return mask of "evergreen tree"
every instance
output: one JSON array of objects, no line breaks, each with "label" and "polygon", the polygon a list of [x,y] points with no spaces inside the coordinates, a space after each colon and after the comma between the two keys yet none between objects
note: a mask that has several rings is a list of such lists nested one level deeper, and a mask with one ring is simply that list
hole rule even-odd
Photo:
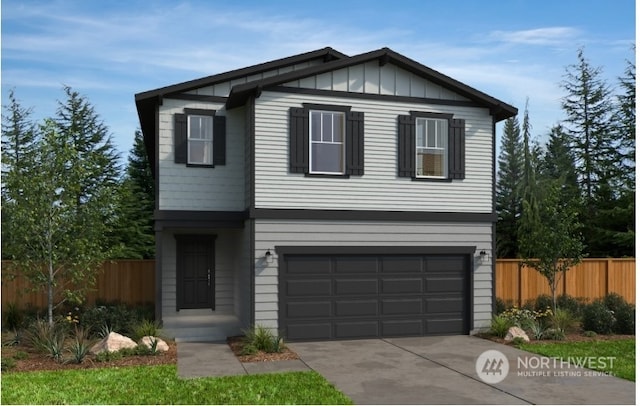
[{"label": "evergreen tree", "polygon": [[619,84],[624,93],[617,96],[616,127],[616,137],[618,141],[618,149],[621,156],[619,162],[620,182],[620,186],[628,190],[635,190],[635,147],[636,125],[636,84],[635,63],[627,60],[627,66],[623,76],[619,78]]},{"label": "evergreen tree", "polygon": [[112,258],[145,259],[154,258],[155,250],[155,243],[153,227],[153,215],[155,204],[154,180],[151,173],[149,162],[144,145],[142,133],[138,130],[135,134],[134,144],[129,154],[125,177],[119,186],[118,216],[115,223],[114,231],[112,235],[116,248],[112,254]]},{"label": "evergreen tree", "polygon": [[[35,289],[47,291],[49,323],[53,322],[53,310],[66,301],[81,302],[87,290],[93,286],[96,274],[108,253],[108,242],[105,237],[109,232],[109,219],[114,217],[115,204],[114,195],[117,176],[117,156],[110,142],[106,129],[87,100],[66,87],[67,103],[61,103],[56,118],[46,120],[39,128],[40,137],[33,142],[33,152],[24,156],[29,158],[20,160],[21,172],[16,172],[12,161],[6,162],[8,173],[17,173],[15,182],[6,183],[6,195],[11,197],[11,221],[3,223],[3,244],[10,247],[12,263],[3,270],[10,274],[19,274],[27,278]],[[7,142],[12,138],[10,133],[5,134],[3,126],[3,141]]]},{"label": "evergreen tree", "polygon": [[564,132],[560,125],[556,125],[549,133],[544,155],[541,162],[539,174],[541,179],[552,180],[558,180],[561,186],[561,196],[564,201],[571,201],[578,205],[580,199],[574,157],[570,147],[568,137]]},{"label": "evergreen tree", "polygon": [[615,146],[615,135],[611,124],[613,109],[610,89],[601,77],[601,69],[592,67],[584,55],[584,49],[578,49],[578,63],[569,66],[566,70],[565,79],[561,84],[567,94],[562,101],[562,107],[566,115],[565,128],[576,162],[578,181],[581,192],[584,198],[587,211],[587,217],[593,217],[595,213],[595,198],[598,187],[603,187],[611,181],[618,156]]},{"label": "evergreen tree", "polygon": [[513,117],[506,120],[501,145],[501,151],[498,161],[498,174],[496,198],[496,208],[498,219],[496,227],[497,241],[497,256],[501,258],[518,258],[517,229],[517,223],[521,215],[521,197],[519,187],[523,174],[523,148],[519,125],[517,117]]}]

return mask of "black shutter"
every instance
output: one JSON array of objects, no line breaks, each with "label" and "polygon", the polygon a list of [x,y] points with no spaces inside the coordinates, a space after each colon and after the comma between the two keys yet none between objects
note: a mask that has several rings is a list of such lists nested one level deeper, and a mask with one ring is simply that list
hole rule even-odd
[{"label": "black shutter", "polygon": [[346,120],[346,174],[360,176],[364,175],[364,112],[348,112]]},{"label": "black shutter", "polygon": [[226,157],[226,116],[214,116],[213,135],[213,165],[225,165]]},{"label": "black shutter", "polygon": [[415,172],[416,150],[415,143],[416,139],[415,134],[415,122],[410,115],[400,115],[398,118],[398,177],[415,177]]},{"label": "black shutter", "polygon": [[174,114],[174,163],[187,163],[187,118],[185,114]]},{"label": "black shutter", "polygon": [[461,119],[450,119],[449,124],[449,179],[465,179],[465,120]]},{"label": "black shutter", "polygon": [[304,108],[298,108],[292,107],[290,110],[289,136],[290,140],[289,150],[290,172],[295,173],[308,173],[309,159],[309,122],[308,111]]}]

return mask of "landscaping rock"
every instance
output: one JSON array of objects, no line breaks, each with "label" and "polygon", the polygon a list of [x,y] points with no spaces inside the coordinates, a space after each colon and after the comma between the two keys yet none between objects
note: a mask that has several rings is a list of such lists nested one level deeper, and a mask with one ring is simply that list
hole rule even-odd
[{"label": "landscaping rock", "polygon": [[156,341],[156,351],[161,352],[165,352],[169,350],[169,347],[167,343],[163,340],[157,337],[151,336],[145,336],[140,340],[140,344],[145,346],[150,349],[152,348],[153,342],[154,341]]},{"label": "landscaping rock", "polygon": [[90,351],[94,354],[98,354],[104,352],[115,352],[125,348],[134,348],[138,345],[131,339],[118,333],[112,332],[110,334],[92,347]]},{"label": "landscaping rock", "polygon": [[507,334],[504,339],[508,342],[514,341],[512,340],[519,337],[521,338],[526,342],[530,342],[530,340],[527,334],[521,328],[517,327],[510,327]]}]

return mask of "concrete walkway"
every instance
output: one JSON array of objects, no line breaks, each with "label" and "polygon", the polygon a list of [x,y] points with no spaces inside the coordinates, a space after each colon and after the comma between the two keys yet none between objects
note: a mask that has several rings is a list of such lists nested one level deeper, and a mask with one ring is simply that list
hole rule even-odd
[{"label": "concrete walkway", "polygon": [[177,364],[178,376],[182,378],[215,377],[250,374],[298,371],[306,371],[310,369],[300,360],[292,360],[272,362],[261,362],[241,363],[233,353],[226,343],[202,342],[177,342],[178,360]]},{"label": "concrete walkway", "polygon": [[[610,376],[593,376],[594,372],[565,364],[549,368],[533,368],[541,365],[541,357],[490,341],[468,336],[447,336],[443,337],[429,337],[299,343],[288,343],[289,347],[300,356],[301,360],[254,363],[240,363],[225,343],[178,343],[178,376],[185,378],[294,371],[316,370],[357,404],[635,404],[635,383]],[[504,380],[495,384],[485,383],[476,372],[476,360],[486,350],[498,350],[506,356],[509,366],[509,372]],[[520,360],[529,360],[529,370],[520,365]]]}]

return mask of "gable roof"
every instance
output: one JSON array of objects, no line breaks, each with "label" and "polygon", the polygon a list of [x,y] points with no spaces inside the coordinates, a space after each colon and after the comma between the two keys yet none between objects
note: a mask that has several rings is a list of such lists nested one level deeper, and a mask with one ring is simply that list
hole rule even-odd
[{"label": "gable roof", "polygon": [[229,109],[243,105],[251,95],[259,95],[262,90],[296,80],[376,60],[382,65],[392,63],[405,70],[459,94],[489,109],[497,122],[517,115],[518,109],[491,96],[430,68],[385,47],[377,50],[350,57],[330,47],[320,49],[247,67],[134,94],[135,100],[146,150],[155,176],[155,143],[157,106],[162,103],[162,98],[233,80],[308,62],[320,60],[324,63],[233,86],[226,101],[226,107]]},{"label": "gable roof", "polygon": [[262,89],[300,79],[376,60],[381,64],[392,63],[416,75],[448,89],[476,102],[480,105],[489,108],[496,121],[500,121],[516,115],[518,110],[514,107],[491,96],[454,79],[406,57],[388,48],[381,49],[346,58],[339,59],[319,65],[274,76],[239,85],[233,87],[226,103],[226,108],[233,108],[243,105],[251,94],[259,94]]}]

